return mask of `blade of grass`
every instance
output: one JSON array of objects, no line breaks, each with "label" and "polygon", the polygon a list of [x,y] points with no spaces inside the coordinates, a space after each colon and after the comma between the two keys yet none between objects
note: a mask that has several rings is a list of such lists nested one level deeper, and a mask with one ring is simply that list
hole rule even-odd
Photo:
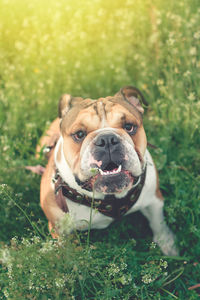
[{"label": "blade of grass", "polygon": [[18,209],[22,212],[29,222],[36,233],[40,233],[38,234],[40,235],[44,238],[46,238],[46,235],[43,234],[38,227],[38,226],[33,223],[27,214],[15,200],[4,190],[4,194],[9,198],[9,200],[13,202],[15,206],[17,206]]}]

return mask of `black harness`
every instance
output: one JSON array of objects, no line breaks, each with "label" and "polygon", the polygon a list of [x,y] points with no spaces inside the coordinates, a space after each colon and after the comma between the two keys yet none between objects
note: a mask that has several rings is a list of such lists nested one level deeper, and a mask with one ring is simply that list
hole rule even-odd
[{"label": "black harness", "polygon": [[66,198],[76,203],[90,207],[97,210],[101,213],[112,218],[117,219],[124,215],[137,201],[140,195],[144,185],[146,176],[146,166],[143,172],[139,177],[135,178],[137,180],[132,189],[128,192],[126,196],[122,198],[118,198],[113,195],[107,195],[102,199],[97,199],[89,197],[89,196],[78,193],[75,189],[72,189],[67,183],[63,181],[57,170],[53,180],[55,184],[55,198],[58,205],[64,212],[68,212],[69,210],[67,206]]}]

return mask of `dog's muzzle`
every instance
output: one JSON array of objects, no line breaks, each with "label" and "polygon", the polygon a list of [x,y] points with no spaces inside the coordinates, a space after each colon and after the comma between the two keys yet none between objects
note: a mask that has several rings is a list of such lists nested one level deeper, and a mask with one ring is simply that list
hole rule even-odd
[{"label": "dog's muzzle", "polygon": [[107,132],[100,133],[93,139],[88,150],[90,159],[89,157],[88,167],[91,169],[95,169],[95,175],[90,178],[89,181],[91,188],[98,192],[105,194],[114,194],[122,192],[124,189],[131,188],[134,181],[134,177],[128,169],[127,166],[128,165],[127,158],[127,152],[122,138],[110,130],[105,131]]}]

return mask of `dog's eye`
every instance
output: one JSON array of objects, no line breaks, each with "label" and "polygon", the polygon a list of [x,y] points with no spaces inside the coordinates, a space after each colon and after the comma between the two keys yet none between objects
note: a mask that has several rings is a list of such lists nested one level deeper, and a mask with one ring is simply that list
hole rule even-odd
[{"label": "dog's eye", "polygon": [[126,123],[124,126],[124,128],[127,132],[128,133],[131,135],[134,135],[136,132],[138,127],[136,127],[138,126],[131,123]]},{"label": "dog's eye", "polygon": [[82,130],[80,130],[78,131],[72,135],[73,139],[78,142],[82,141],[85,137],[86,136],[86,132]]}]

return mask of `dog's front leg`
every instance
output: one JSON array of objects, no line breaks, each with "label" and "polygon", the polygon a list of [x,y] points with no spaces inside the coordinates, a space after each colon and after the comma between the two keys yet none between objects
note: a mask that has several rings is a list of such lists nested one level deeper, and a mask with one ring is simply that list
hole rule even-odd
[{"label": "dog's front leg", "polygon": [[140,209],[143,214],[148,220],[151,228],[153,232],[153,241],[157,243],[165,255],[176,256],[178,255],[178,249],[176,248],[175,241],[175,237],[167,225],[164,220],[163,211],[163,201],[159,199],[159,198],[155,196],[150,206]]},{"label": "dog's front leg", "polygon": [[58,231],[56,227],[56,226],[63,218],[66,215],[58,205],[55,199],[55,193],[54,188],[52,183],[52,179],[54,175],[55,171],[54,158],[54,150],[53,150],[50,157],[47,165],[41,179],[40,198],[40,203],[43,210],[49,221],[49,229],[51,234],[53,238],[57,238],[58,236]]}]

